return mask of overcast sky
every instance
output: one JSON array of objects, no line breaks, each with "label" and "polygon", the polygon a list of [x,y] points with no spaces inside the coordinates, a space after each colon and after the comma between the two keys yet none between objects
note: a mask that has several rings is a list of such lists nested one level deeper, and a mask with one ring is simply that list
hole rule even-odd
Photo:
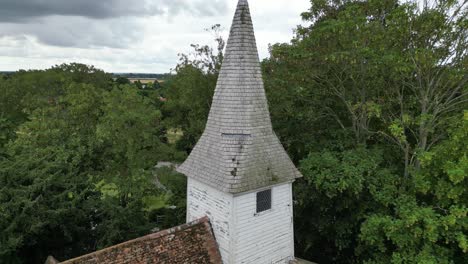
[{"label": "overcast sky", "polygon": [[[226,38],[238,0],[0,0],[0,71],[14,71],[20,69],[44,69],[56,64],[75,62],[90,64],[109,72],[125,72],[162,73],[167,72],[177,64],[177,53],[186,53],[190,51],[190,44],[212,44],[212,35],[204,30],[215,24],[221,24],[224,29],[223,34]],[[310,4],[309,0],[249,0],[261,59],[268,56],[268,43],[289,42],[296,26],[302,23],[300,14],[308,9]]]}]

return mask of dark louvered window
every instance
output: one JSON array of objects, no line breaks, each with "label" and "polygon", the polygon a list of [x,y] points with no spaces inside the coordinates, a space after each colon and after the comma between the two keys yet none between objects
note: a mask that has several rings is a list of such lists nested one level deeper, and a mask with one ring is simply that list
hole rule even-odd
[{"label": "dark louvered window", "polygon": [[263,191],[257,193],[257,213],[259,213],[271,209],[271,189]]}]

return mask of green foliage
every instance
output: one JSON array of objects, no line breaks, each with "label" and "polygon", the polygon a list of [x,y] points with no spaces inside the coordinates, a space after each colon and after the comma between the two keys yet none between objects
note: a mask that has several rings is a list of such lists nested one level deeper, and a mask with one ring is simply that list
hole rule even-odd
[{"label": "green foliage", "polygon": [[186,55],[184,54],[180,55],[180,61],[176,68],[176,74],[169,79],[163,92],[168,101],[163,107],[166,125],[168,129],[180,129],[183,134],[181,139],[177,143],[177,148],[182,151],[190,152],[203,132],[206,123],[214,92],[218,75],[223,57],[224,41],[219,35],[220,25],[215,25],[210,29],[215,35],[215,40],[217,44],[217,49],[215,52],[209,45],[191,45],[194,49],[193,54]]},{"label": "green foliage", "polygon": [[177,143],[178,149],[188,152],[194,147],[198,139],[201,135],[204,129],[208,115],[209,109],[211,105],[211,101],[216,83],[217,75],[209,74],[209,76],[200,69],[190,65],[181,67],[178,71],[178,74],[167,83],[167,91],[165,94],[168,100],[163,109],[166,117],[165,121],[168,128],[178,128],[183,132],[183,136]]},{"label": "green foliage", "polygon": [[[3,93],[0,97],[0,118],[4,118],[8,121],[10,129],[7,133],[9,134],[14,133],[18,126],[28,120],[29,116],[35,109],[56,104],[59,97],[65,94],[66,87],[72,83],[77,83],[92,84],[95,88],[104,89],[110,89],[111,75],[105,73],[91,66],[73,63],[60,65],[44,71],[20,71],[12,75],[6,79],[0,79],[0,89]],[[15,137],[9,137],[10,140]]]},{"label": "green foliage", "polygon": [[[371,249],[373,259],[370,263],[399,263],[464,263],[468,261],[467,253],[468,249],[466,233],[468,229],[468,127],[468,115],[465,111],[464,117],[454,119],[449,132],[450,136],[431,151],[423,154],[421,160],[421,170],[415,174],[410,193],[400,197],[391,203],[395,209],[395,215],[371,215],[362,226],[360,237],[366,246],[366,250]],[[389,242],[392,245],[389,251]]]},{"label": "green foliage", "polygon": [[401,181],[397,175],[386,167],[384,152],[378,149],[371,150],[361,147],[343,152],[335,151],[326,151],[312,153],[301,162],[301,170],[304,175],[304,181],[300,181],[295,188],[295,192],[297,203],[295,215],[296,238],[299,242],[297,245],[300,252],[308,253],[308,258],[324,262],[342,263],[349,262],[353,259],[357,261],[353,253],[354,248],[358,242],[356,235],[359,231],[360,226],[370,212],[389,212],[388,206],[399,194],[398,187]]},{"label": "green foliage", "polygon": [[[418,1],[378,0],[311,0],[311,8],[301,15],[310,25],[298,28],[290,44],[274,44],[270,49],[270,57],[262,63],[274,129],[305,177],[295,184],[295,205],[296,251],[299,256],[324,263],[467,263],[468,164],[467,63],[467,1],[435,1],[430,5],[418,6]],[[194,53],[180,56],[179,64],[160,88],[142,89],[122,78],[112,81],[112,76],[89,66],[78,64],[64,64],[45,71],[22,71],[0,79],[0,263],[41,263],[48,254],[65,259],[144,234],[155,228],[169,228],[185,220],[186,178],[168,168],[152,170],[157,161],[181,161],[194,146],[204,129],[223,56],[224,41],[219,34],[219,24],[212,28],[218,46],[192,45]]]},{"label": "green foliage", "polygon": [[0,118],[0,157],[2,157],[7,153],[4,153],[4,147],[8,141],[15,137],[14,128],[14,124],[9,120],[5,118]]},{"label": "green foliage", "polygon": [[165,202],[166,206],[160,210],[160,215],[164,215],[163,219],[160,223],[163,228],[170,228],[174,226],[174,223],[181,223],[185,222],[186,218],[186,208],[187,180],[186,176],[178,173],[174,172],[173,168],[162,168],[156,170],[156,175],[159,182],[167,191],[165,197]]},{"label": "green foliage", "polygon": [[[419,5],[416,1],[379,0],[357,1],[311,0],[311,8],[301,16],[311,25],[297,28],[297,34],[290,44],[274,44],[270,50],[270,57],[263,62],[266,88],[274,127],[294,161],[299,162],[305,178],[296,184],[295,195],[297,203],[295,221],[298,255],[322,263],[388,263],[392,258],[395,263],[462,263],[456,244],[464,244],[466,229],[457,219],[464,216],[465,205],[457,206],[466,198],[463,194],[467,187],[464,181],[466,172],[460,164],[465,154],[455,151],[451,153],[456,161],[447,164],[435,163],[430,171],[423,168],[435,157],[435,150],[447,136],[447,128],[467,106],[468,90],[466,74],[467,36],[466,24],[467,12],[466,3],[458,1],[435,1],[429,5]],[[456,221],[459,228],[451,236],[439,233],[440,221]],[[454,208],[458,215],[447,218],[441,212],[449,213]],[[444,205],[431,194],[441,199],[446,196]],[[431,228],[424,220],[435,222]],[[431,171],[433,180],[424,175]],[[419,233],[418,228],[432,231]]]},{"label": "green foliage", "polygon": [[[19,262],[21,258],[30,257],[30,262],[37,261],[51,250],[43,237],[54,237],[53,243],[49,244],[52,248],[61,242],[66,245],[74,242],[74,250],[80,251],[90,249],[83,240],[92,237],[85,225],[90,225],[90,220],[86,219],[93,214],[91,204],[99,200],[99,196],[89,186],[88,180],[89,176],[84,169],[90,162],[88,146],[93,144],[89,137],[81,136],[81,132],[88,131],[92,125],[92,120],[87,121],[62,109],[63,105],[56,105],[49,107],[35,110],[30,121],[23,124],[17,132],[18,138],[7,146],[8,159],[4,160],[1,165],[2,171],[0,195],[0,210],[4,216],[0,226],[2,230],[0,255],[2,259],[14,259]],[[80,107],[81,112],[89,116],[96,112],[94,102],[90,100]],[[60,255],[70,255],[70,248],[64,248]],[[72,104],[67,108],[73,112],[78,109]],[[82,85],[82,89],[95,90],[88,86]],[[18,254],[21,252],[28,253],[27,255]]]},{"label": "green foliage", "polygon": [[122,77],[121,78],[120,76],[116,78],[115,81],[118,85],[128,85],[130,84],[130,80],[128,78]]},{"label": "green foliage", "polygon": [[[63,76],[63,84],[57,86],[57,91],[50,95],[55,100],[40,102],[42,91],[37,92],[37,104],[17,127],[11,125],[8,119],[2,119],[2,144],[4,148],[4,157],[0,163],[0,261],[8,263],[42,263],[49,253],[60,259],[66,259],[146,234],[153,228],[163,226],[155,220],[162,214],[173,215],[159,211],[151,197],[164,196],[165,191],[154,185],[153,166],[160,160],[170,160],[179,155],[170,146],[166,145],[161,113],[151,98],[142,96],[135,86],[104,86],[105,74],[92,68],[76,65],[63,65],[58,68],[30,74],[47,79],[56,77],[57,71]],[[11,78],[22,84],[32,78],[28,73],[20,73]],[[15,137],[10,136],[11,131],[15,131]]]}]

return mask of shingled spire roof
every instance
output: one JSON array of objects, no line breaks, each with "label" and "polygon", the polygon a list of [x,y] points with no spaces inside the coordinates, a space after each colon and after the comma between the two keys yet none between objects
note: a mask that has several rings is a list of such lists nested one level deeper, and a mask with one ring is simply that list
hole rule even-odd
[{"label": "shingled spire roof", "polygon": [[302,176],[288,156],[274,132],[272,128],[257,49],[252,21],[247,0],[239,0],[233,21],[223,63],[220,72],[207,124],[204,133],[188,158],[177,170],[181,173],[224,192],[231,193],[240,193],[293,180]]}]

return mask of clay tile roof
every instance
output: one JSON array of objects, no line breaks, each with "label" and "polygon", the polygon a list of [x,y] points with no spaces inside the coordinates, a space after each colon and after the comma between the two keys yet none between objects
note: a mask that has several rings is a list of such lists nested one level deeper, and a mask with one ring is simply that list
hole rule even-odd
[{"label": "clay tile roof", "polygon": [[224,60],[220,72],[207,124],[204,133],[188,158],[177,170],[191,178],[195,179],[224,192],[231,193],[240,193],[293,180],[302,176],[290,159],[273,131],[267,102],[251,16],[247,0],[239,0],[227,44]]},{"label": "clay tile roof", "polygon": [[208,218],[205,217],[199,220],[133,240],[120,244],[86,255],[59,263],[64,264],[131,264],[150,263],[167,264],[171,263],[184,264],[217,264],[222,263],[220,254]]}]

